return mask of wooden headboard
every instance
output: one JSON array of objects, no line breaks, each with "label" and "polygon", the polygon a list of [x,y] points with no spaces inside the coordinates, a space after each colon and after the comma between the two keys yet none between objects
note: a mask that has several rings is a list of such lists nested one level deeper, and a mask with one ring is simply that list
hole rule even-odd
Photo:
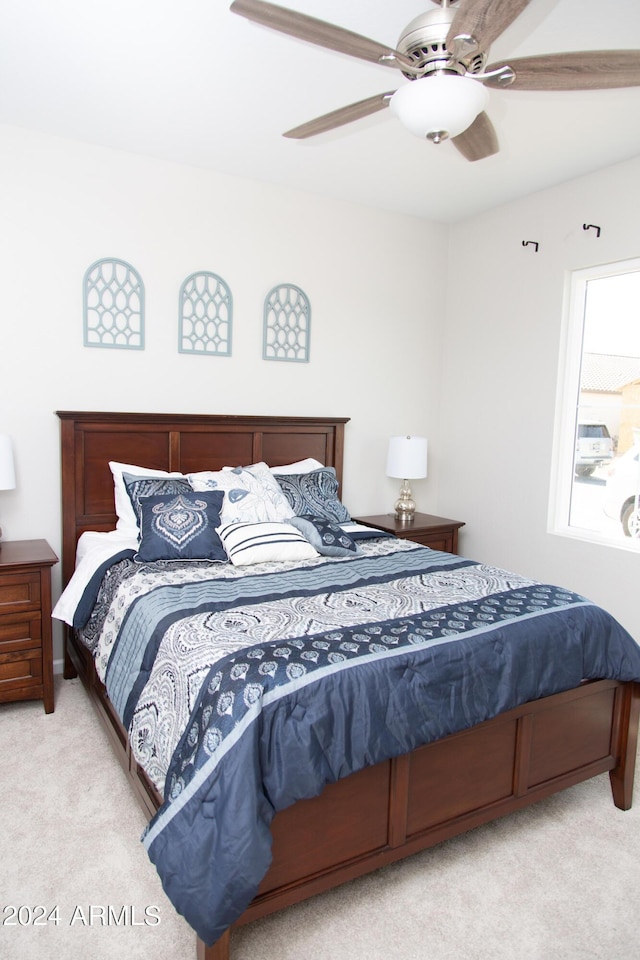
[{"label": "wooden headboard", "polygon": [[273,467],[310,457],[336,469],[338,480],[342,482],[344,427],[349,418],[298,418],[294,417],[185,415],[57,411],[61,426],[63,585],[67,583],[74,571],[77,539],[86,530],[107,531],[115,528],[113,480],[108,464],[111,460],[157,469],[186,473],[264,461]]}]

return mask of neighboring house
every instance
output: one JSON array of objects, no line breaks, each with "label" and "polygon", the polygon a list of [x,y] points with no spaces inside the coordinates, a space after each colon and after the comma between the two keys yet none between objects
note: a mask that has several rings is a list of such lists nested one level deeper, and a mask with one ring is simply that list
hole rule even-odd
[{"label": "neighboring house", "polygon": [[640,429],[640,377],[626,384],[622,391],[622,419],[619,445],[621,454],[627,450],[636,442]]},{"label": "neighboring house", "polygon": [[[584,353],[580,381],[580,418],[584,419],[604,422],[614,440],[617,452],[623,454],[633,443],[633,427],[640,427],[640,409],[637,405],[640,401],[640,357],[634,357],[595,353]],[[635,392],[631,389],[635,384]]]}]

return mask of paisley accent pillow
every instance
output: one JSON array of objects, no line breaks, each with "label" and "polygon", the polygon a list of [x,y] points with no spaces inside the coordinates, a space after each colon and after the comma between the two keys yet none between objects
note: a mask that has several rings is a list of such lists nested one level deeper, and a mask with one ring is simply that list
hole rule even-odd
[{"label": "paisley accent pillow", "polygon": [[182,477],[181,473],[173,472],[114,461],[109,461],[109,467],[113,476],[115,509],[117,517],[116,529],[129,531],[137,531],[136,518],[130,498],[127,493],[123,476],[124,472],[141,476],[152,477]]},{"label": "paisley accent pillow", "polygon": [[141,527],[141,499],[150,496],[160,495],[165,496],[170,495],[174,496],[181,492],[190,493],[192,489],[186,477],[166,477],[144,476],[123,472],[122,478],[135,515],[138,529]]},{"label": "paisley accent pillow", "polygon": [[317,551],[320,555],[333,557],[354,556],[361,552],[353,538],[336,523],[309,515],[302,517],[294,517],[288,522],[299,530]]},{"label": "paisley accent pillow", "polygon": [[141,512],[141,536],[138,552],[133,559],[146,562],[160,560],[198,560],[225,561],[227,557],[217,532],[224,495],[221,491],[194,492],[190,491],[167,496],[159,495],[145,497],[140,500]]},{"label": "paisley accent pillow", "polygon": [[338,497],[338,483],[335,469],[331,467],[324,468],[297,475],[276,475],[276,479],[286,497],[296,516],[310,515],[339,523],[349,522],[351,518],[349,513]]}]

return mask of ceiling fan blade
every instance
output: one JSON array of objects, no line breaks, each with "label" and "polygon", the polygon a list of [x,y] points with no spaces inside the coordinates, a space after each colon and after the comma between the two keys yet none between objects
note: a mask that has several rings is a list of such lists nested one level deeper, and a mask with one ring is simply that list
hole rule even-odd
[{"label": "ceiling fan blade", "polygon": [[[531,0],[467,0],[458,9],[447,36],[446,45],[449,50],[454,50],[458,46],[486,51],[491,44],[519,15]],[[469,42],[460,41],[456,42],[456,38],[472,38]]]},{"label": "ceiling fan blade", "polygon": [[335,51],[372,62],[394,67],[415,65],[407,57],[391,48],[347,30],[304,14],[260,0],[234,0],[230,7],[230,11],[259,24],[289,35]]},{"label": "ceiling fan blade", "polygon": [[516,72],[513,81],[506,84],[497,77],[484,80],[485,85],[524,90],[591,90],[640,86],[640,51],[636,50],[572,52],[519,58],[497,62],[487,67],[487,73],[505,66]]},{"label": "ceiling fan blade", "polygon": [[389,102],[395,91],[391,91],[386,93],[374,96],[328,113],[288,131],[282,136],[293,139],[303,139],[323,133],[370,115],[388,106]]},{"label": "ceiling fan blade", "polygon": [[482,112],[465,132],[451,139],[452,143],[466,159],[473,162],[488,157],[497,153],[499,148],[496,132],[491,121],[486,113]]}]

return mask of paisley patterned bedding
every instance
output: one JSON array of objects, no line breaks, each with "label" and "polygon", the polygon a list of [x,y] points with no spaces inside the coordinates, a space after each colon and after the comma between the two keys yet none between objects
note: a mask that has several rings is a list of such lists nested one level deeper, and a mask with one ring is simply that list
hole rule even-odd
[{"label": "paisley patterned bedding", "polygon": [[403,540],[377,538],[363,542],[357,556],[238,567],[227,564],[139,564],[120,558],[105,578],[92,615],[81,635],[94,654],[97,670],[120,717],[129,730],[133,753],[166,799],[142,838],[170,899],[206,943],[213,943],[250,903],[270,863],[270,823],[275,812],[302,798],[318,795],[325,785],[358,770],[492,717],[519,704],[577,686],[584,677],[640,680],[640,647],[606,612],[571,592]]}]

